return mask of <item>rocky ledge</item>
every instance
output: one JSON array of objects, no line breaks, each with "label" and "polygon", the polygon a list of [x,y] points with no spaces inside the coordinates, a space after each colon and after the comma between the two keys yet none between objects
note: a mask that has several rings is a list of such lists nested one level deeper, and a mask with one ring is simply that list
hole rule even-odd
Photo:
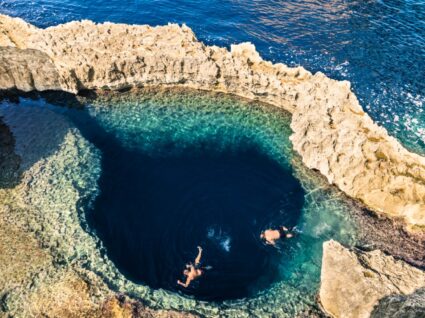
[{"label": "rocky ledge", "polygon": [[357,318],[370,317],[425,317],[425,272],[385,254],[378,250],[367,252],[347,249],[335,241],[324,242],[321,279],[320,300],[325,311],[333,317]]},{"label": "rocky ledge", "polygon": [[107,23],[97,24],[90,21],[73,22],[44,29],[39,29],[19,19],[0,15],[0,90],[32,91],[59,90],[74,93],[97,89],[123,89],[134,86],[163,85],[187,87],[196,89],[225,92],[268,103],[292,112],[292,143],[307,167],[317,170],[346,194],[362,202],[373,211],[404,221],[409,230],[423,230],[425,226],[425,158],[409,152],[383,128],[374,123],[361,107],[348,82],[332,80],[321,73],[312,74],[301,67],[291,68],[279,63],[275,64],[262,60],[252,44],[247,43],[231,46],[230,51],[216,46],[207,46],[197,40],[190,28],[173,24],[156,27]]}]

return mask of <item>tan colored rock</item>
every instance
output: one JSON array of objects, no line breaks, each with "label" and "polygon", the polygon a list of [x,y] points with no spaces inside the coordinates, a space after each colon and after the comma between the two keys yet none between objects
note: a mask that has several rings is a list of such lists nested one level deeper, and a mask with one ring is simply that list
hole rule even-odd
[{"label": "tan colored rock", "polygon": [[58,73],[54,65],[48,56],[44,53],[38,50],[30,49],[21,50],[14,47],[0,47],[0,88],[4,90],[15,89],[26,92],[34,90],[42,91],[49,90],[61,90]]},{"label": "tan colored rock", "polygon": [[[2,15],[0,19],[0,46],[8,46],[20,48],[26,48],[25,43],[29,35],[33,32],[37,30],[37,28],[27,23],[21,19],[15,19],[5,16]],[[8,17],[4,19],[3,17]]]},{"label": "tan colored rock", "polygon": [[[13,224],[13,220],[8,216],[14,212],[9,205],[0,205],[0,290],[0,294],[8,290],[19,286],[36,274],[51,264],[51,257],[47,251],[40,249],[37,240],[30,234],[24,232]],[[0,199],[4,199],[2,195],[0,193]]]},{"label": "tan colored rock", "polygon": [[102,308],[100,317],[109,318],[136,318],[140,317],[147,318],[194,318],[199,317],[192,314],[182,312],[162,310],[154,310],[147,308],[143,306],[139,303],[128,298],[123,296],[114,297],[106,301]]},{"label": "tan colored rock", "polygon": [[336,241],[328,241],[324,243],[323,250],[320,296],[320,300],[325,311],[333,317],[350,318],[358,318],[369,317],[374,308],[382,298],[391,295],[408,295],[425,286],[425,272],[385,254],[378,250],[370,252],[352,251],[344,247]]},{"label": "tan colored rock", "polygon": [[[14,51],[14,66],[8,69],[5,65],[10,59],[10,51],[0,51],[0,66],[7,71],[0,71],[0,89],[17,88],[24,91],[51,89],[56,86],[65,91],[74,93],[86,89],[119,88],[144,85],[168,85],[223,92],[261,101],[283,108],[293,114],[291,127],[294,133],[291,138],[294,147],[307,167],[320,171],[327,179],[329,183],[334,184],[351,197],[359,200],[376,212],[405,221],[411,231],[425,229],[425,158],[409,152],[383,128],[376,125],[362,109],[348,82],[335,81],[320,73],[314,75],[302,68],[290,68],[282,64],[273,64],[262,59],[252,44],[246,43],[232,46],[230,51],[214,46],[206,46],[197,40],[193,32],[187,27],[173,24],[156,27],[107,23],[97,24],[90,21],[73,22],[44,29],[39,29],[26,23],[20,19],[0,15],[0,44],[7,45],[13,44],[24,51]],[[39,54],[31,65],[28,50],[37,50]],[[25,67],[19,68],[20,60]],[[43,84],[43,78],[49,80]]]},{"label": "tan colored rock", "polygon": [[43,284],[22,301],[22,311],[27,313],[28,316],[39,317],[96,317],[97,307],[90,298],[89,285],[79,277],[73,271],[64,271],[57,274],[57,279],[49,282],[49,284]]}]

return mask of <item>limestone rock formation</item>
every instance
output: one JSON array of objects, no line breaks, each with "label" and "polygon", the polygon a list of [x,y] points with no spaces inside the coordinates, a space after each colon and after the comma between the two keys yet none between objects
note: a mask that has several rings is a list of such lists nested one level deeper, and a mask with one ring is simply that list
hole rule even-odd
[{"label": "limestone rock formation", "polygon": [[[398,261],[378,250],[370,252],[353,251],[344,247],[336,241],[328,241],[324,243],[321,278],[320,300],[325,311],[333,317],[356,318],[369,317],[380,300],[387,296],[400,295],[408,295],[414,293],[417,289],[425,287],[425,272],[413,267],[402,261]],[[378,306],[386,306],[381,302]],[[398,308],[404,307],[399,303]]]},{"label": "limestone rock formation", "polygon": [[262,101],[285,109],[293,114],[292,124],[293,134],[291,138],[295,149],[308,167],[319,171],[333,184],[350,196],[361,201],[374,211],[405,221],[410,229],[425,229],[425,158],[407,151],[382,128],[375,124],[362,109],[355,95],[351,92],[349,83],[332,80],[319,72],[314,75],[300,67],[294,68],[263,61],[253,45],[248,43],[232,45],[231,50],[214,46],[206,46],[197,40],[193,32],[187,26],[172,25],[155,27],[107,23],[97,24],[90,21],[73,22],[44,29],[39,29],[17,18],[0,15],[0,78],[0,90],[18,89],[24,91],[58,89],[74,93],[88,89],[118,89],[132,86],[169,85],[224,92]]},{"label": "limestone rock formation", "polygon": [[30,49],[21,50],[14,47],[0,47],[0,77],[0,87],[3,89],[15,89],[23,91],[27,91],[36,90],[40,91],[53,90],[61,90],[58,79],[58,74],[55,67],[49,57],[44,53],[38,50]]}]

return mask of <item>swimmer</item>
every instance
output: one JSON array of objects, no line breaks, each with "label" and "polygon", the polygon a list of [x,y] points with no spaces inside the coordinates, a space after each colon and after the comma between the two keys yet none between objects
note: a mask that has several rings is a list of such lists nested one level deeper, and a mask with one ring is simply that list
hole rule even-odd
[{"label": "swimmer", "polygon": [[186,269],[182,273],[186,276],[186,280],[184,284],[181,280],[177,280],[177,284],[178,284],[186,288],[189,286],[192,281],[200,277],[204,274],[204,270],[200,267],[200,262],[202,254],[202,249],[199,245],[198,248],[198,253],[193,265],[192,263],[186,264]]},{"label": "swimmer", "polygon": [[292,238],[293,234],[289,232],[288,228],[284,227],[286,226],[282,226],[276,230],[268,229],[261,233],[260,238],[264,240],[266,244],[272,245],[275,246],[277,241],[280,239],[285,238]]}]

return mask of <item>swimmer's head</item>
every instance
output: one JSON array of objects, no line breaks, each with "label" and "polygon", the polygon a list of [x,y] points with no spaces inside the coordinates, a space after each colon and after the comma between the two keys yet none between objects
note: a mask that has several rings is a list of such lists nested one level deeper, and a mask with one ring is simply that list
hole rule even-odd
[{"label": "swimmer's head", "polygon": [[262,239],[266,238],[265,237],[265,233],[263,232],[261,232],[260,237]]}]

